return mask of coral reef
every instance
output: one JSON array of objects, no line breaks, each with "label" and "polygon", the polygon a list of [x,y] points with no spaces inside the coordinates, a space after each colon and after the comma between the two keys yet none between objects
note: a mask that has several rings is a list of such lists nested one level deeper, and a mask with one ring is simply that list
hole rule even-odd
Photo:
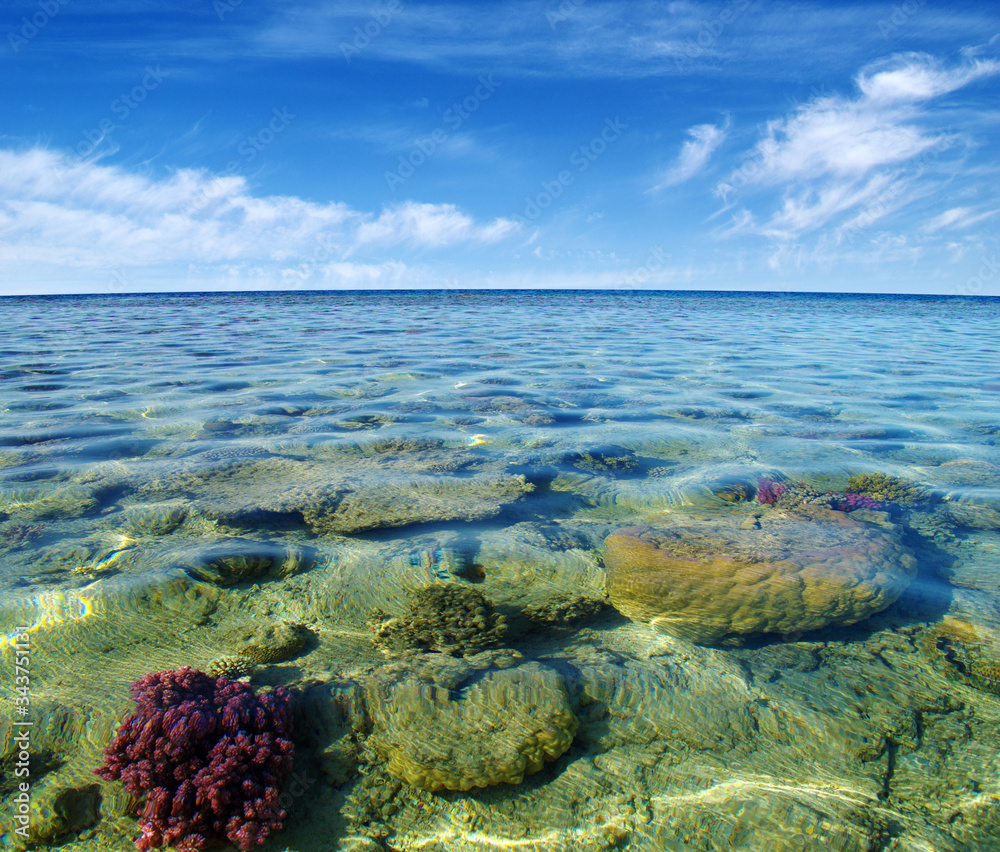
[{"label": "coral reef", "polygon": [[851,475],[848,481],[846,492],[867,495],[880,502],[896,504],[900,506],[911,507],[928,501],[932,495],[925,488],[905,481],[901,478],[881,473]]},{"label": "coral reef", "polygon": [[908,585],[916,570],[915,558],[894,533],[820,506],[803,506],[793,512],[767,513],[751,529],[741,528],[740,517],[709,519],[672,515],[675,525],[669,530],[634,527],[619,529],[606,538],[604,559],[608,572],[608,589],[612,605],[631,619],[650,623],[661,632],[698,642],[711,642],[730,634],[789,633],[860,621],[892,604]]},{"label": "coral reef", "polygon": [[830,492],[823,492],[804,482],[784,483],[786,487],[785,491],[778,499],[776,505],[780,504],[780,508],[787,509],[796,508],[805,505],[828,505],[835,495]]},{"label": "coral reef", "polygon": [[121,780],[129,792],[146,799],[138,820],[143,833],[135,845],[141,850],[169,845],[181,850],[197,850],[212,842],[228,840],[245,852],[265,840],[270,831],[280,829],[286,812],[279,807],[280,790],[292,764],[294,746],[289,738],[290,706],[288,693],[280,687],[258,696],[250,686],[224,677],[215,677],[186,667],[147,675],[131,685],[131,695],[138,709],[124,721],[105,755],[105,764],[95,772],[106,780]]},{"label": "coral reef", "polygon": [[556,672],[533,662],[516,667],[489,673],[459,693],[403,675],[403,680],[378,683],[369,686],[367,701],[374,718],[374,730],[370,742],[386,761],[386,769],[391,776],[425,790],[465,790],[502,783],[520,784],[525,776],[539,771],[546,761],[554,760],[570,748],[577,726],[562,679]]},{"label": "coral reef", "polygon": [[815,505],[824,506],[843,512],[848,512],[860,509],[879,511],[883,509],[883,504],[868,494],[854,493],[839,494],[832,491],[823,492],[803,482],[791,483],[770,477],[760,477],[757,482],[757,499],[762,505],[777,506],[787,509],[805,505]]},{"label": "coral reef", "polygon": [[455,656],[468,656],[499,644],[507,629],[505,617],[497,614],[489,600],[478,590],[460,585],[450,584],[430,586],[416,591],[412,594],[410,610],[399,618],[385,618],[383,613],[377,613],[369,623],[374,635],[375,644],[388,654],[407,654],[432,651]]}]

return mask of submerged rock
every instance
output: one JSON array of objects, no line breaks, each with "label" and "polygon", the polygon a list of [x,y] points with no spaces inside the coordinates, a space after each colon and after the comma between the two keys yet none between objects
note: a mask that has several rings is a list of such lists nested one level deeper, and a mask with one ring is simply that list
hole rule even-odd
[{"label": "submerged rock", "polygon": [[24,490],[3,490],[0,494],[0,513],[6,514],[19,521],[29,521],[67,519],[84,517],[97,509],[99,504],[99,491],[83,485],[66,485],[48,492]]},{"label": "submerged rock", "polygon": [[29,833],[33,840],[46,845],[59,845],[74,834],[99,822],[101,807],[101,786],[96,782],[87,783],[67,772],[67,777],[61,778],[57,775],[47,779],[33,791]]},{"label": "submerged rock", "polygon": [[921,635],[918,647],[934,666],[950,679],[965,683],[987,692],[1000,695],[1000,651],[995,640],[990,638],[991,631],[982,629],[965,619],[949,617],[926,631]]},{"label": "submerged rock", "polygon": [[973,499],[965,498],[965,499],[946,502],[940,511],[946,520],[957,526],[980,530],[1000,530],[1000,508]]},{"label": "submerged rock", "polygon": [[[472,521],[493,517],[535,489],[523,476],[496,472],[467,477],[438,476],[421,472],[431,466],[441,468],[447,456],[436,450],[425,453],[328,453],[330,463],[274,458],[234,463],[179,474],[163,487],[150,493],[161,499],[166,496],[184,497],[199,514],[228,525],[256,529],[305,524],[315,535],[347,535],[367,530],[455,520]],[[461,457],[455,456],[459,467],[465,466]]]},{"label": "submerged rock", "polygon": [[185,566],[189,572],[198,578],[224,586],[252,580],[267,575],[285,576],[303,568],[303,553],[296,548],[288,549],[281,545],[238,538],[232,538],[220,541],[192,555],[186,562]]},{"label": "submerged rock", "polygon": [[331,534],[349,534],[377,528],[408,526],[412,524],[460,520],[473,521],[496,516],[507,505],[516,501],[534,489],[521,475],[511,476],[504,475],[466,480],[458,479],[430,479],[381,483],[370,487],[329,489],[301,509],[303,517],[310,530],[318,535]]},{"label": "submerged rock", "polygon": [[804,506],[792,512],[770,512],[759,518],[757,527],[742,528],[740,516],[705,519],[671,514],[672,528],[627,527],[611,533],[605,540],[605,563],[608,569],[608,592],[613,605],[632,620],[648,622],[660,632],[697,642],[713,642],[729,634],[790,633],[858,622],[886,608],[901,595],[916,572],[916,560],[894,532],[818,506]]}]

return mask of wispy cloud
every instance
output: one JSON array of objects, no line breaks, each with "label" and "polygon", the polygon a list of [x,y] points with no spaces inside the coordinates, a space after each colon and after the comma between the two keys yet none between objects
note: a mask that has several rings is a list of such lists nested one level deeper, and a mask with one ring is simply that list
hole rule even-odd
[{"label": "wispy cloud", "polygon": [[[88,270],[118,267],[205,266],[286,269],[335,269],[365,248],[435,250],[464,243],[493,244],[518,229],[510,219],[480,223],[450,204],[402,203],[373,214],[355,210],[340,202],[317,203],[290,196],[255,196],[243,176],[215,176],[204,170],[181,169],[161,179],[69,156],[39,147],[24,151],[0,150],[0,260],[6,264],[46,264]],[[385,275],[385,258],[380,256],[376,265],[352,267],[359,276]]]},{"label": "wispy cloud", "polygon": [[899,54],[865,67],[855,78],[858,92],[853,98],[837,95],[816,97],[787,116],[768,122],[763,138],[746,154],[744,164],[716,186],[716,194],[732,207],[740,193],[756,194],[767,205],[770,192],[779,191],[778,208],[761,221],[744,207],[734,216],[735,231],[752,231],[787,240],[832,224],[849,231],[866,226],[928,193],[931,184],[943,181],[944,153],[958,149],[968,142],[963,130],[948,123],[954,118],[938,110],[932,101],[986,77],[1000,73],[1000,61],[971,59],[951,69],[927,54]]},{"label": "wispy cloud", "polygon": [[912,53],[898,54],[870,65],[858,75],[857,84],[864,97],[873,104],[923,101],[949,93],[965,86],[974,81],[1000,72],[1000,62],[992,59],[972,59],[964,65],[949,69],[943,67],[937,59],[928,54]]},{"label": "wispy cloud", "polygon": [[924,231],[931,233],[943,230],[960,230],[968,228],[1000,213],[1000,207],[981,211],[968,207],[961,206],[952,208],[931,219],[924,227]]},{"label": "wispy cloud", "polygon": [[[163,0],[156,6],[164,15],[159,27],[138,29],[125,41],[107,27],[108,13],[145,21],[145,4],[95,2],[67,8],[78,26],[59,44],[93,60],[94,54],[142,59],[158,54],[196,62],[198,75],[206,62],[223,63],[241,59],[262,63],[325,59],[344,64],[344,46],[361,51],[352,55],[352,63],[400,63],[466,77],[492,71],[510,77],[615,78],[628,79],[682,75],[706,71],[762,78],[802,81],[802,75],[837,73],[885,50],[887,37],[878,24],[892,10],[861,3],[765,3],[758,0],[645,0],[641,3],[618,0],[503,0],[485,5],[449,0],[402,0],[387,17],[388,0],[304,0],[294,3],[253,4],[233,2],[221,22],[211,2],[194,9],[179,0]],[[926,4],[893,31],[918,43],[941,41],[942,36],[960,42],[979,38],[990,24],[987,11],[972,4]],[[193,31],[184,24],[193,16],[204,24]]]},{"label": "wispy cloud", "polygon": [[[209,21],[196,34],[152,31],[123,45],[119,39],[108,39],[100,16],[94,15],[92,35],[74,46],[89,55],[102,49],[119,56],[123,48],[143,57],[162,53],[220,62],[241,58],[281,62],[321,58],[345,62],[345,45],[352,62],[403,63],[459,75],[499,72],[507,76],[532,76],[636,78],[689,73],[695,69],[744,61],[748,49],[758,57],[744,66],[771,74],[781,66],[766,59],[786,56],[790,41],[805,42],[818,32],[827,38],[812,41],[815,51],[835,57],[847,41],[837,35],[857,29],[860,20],[869,23],[869,40],[882,43],[872,11],[862,6],[817,11],[809,15],[781,4],[773,10],[756,1],[703,2],[592,0],[572,4],[568,12],[566,0],[504,0],[491,4],[405,0],[391,16],[384,13],[389,3],[370,0],[306,0],[297,3],[239,4],[219,23],[210,3],[201,11]],[[175,0],[163,3],[191,15],[191,9]]]},{"label": "wispy cloud", "polygon": [[657,182],[652,191],[660,190],[686,181],[702,171],[714,151],[724,140],[729,127],[728,119],[724,125],[701,124],[690,128],[687,132],[692,138],[684,143],[676,161]]}]

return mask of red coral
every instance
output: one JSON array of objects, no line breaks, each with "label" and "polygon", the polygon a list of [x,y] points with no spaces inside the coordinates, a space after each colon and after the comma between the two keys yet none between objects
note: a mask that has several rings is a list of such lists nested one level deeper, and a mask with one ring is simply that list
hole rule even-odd
[{"label": "red coral", "polygon": [[787,486],[781,482],[768,477],[760,477],[757,483],[757,498],[760,503],[773,506],[787,492]]},{"label": "red coral", "polygon": [[185,668],[146,675],[132,685],[130,693],[138,708],[123,724],[105,754],[105,764],[95,772],[107,780],[120,779],[133,795],[147,797],[138,821],[143,835],[134,843],[140,850],[171,845],[180,850],[200,850],[207,842],[229,840],[245,852],[264,841],[270,831],[280,829],[286,812],[279,807],[279,792],[292,765],[294,746],[289,738],[290,704],[287,691],[279,687],[270,693],[258,695],[247,684]]}]

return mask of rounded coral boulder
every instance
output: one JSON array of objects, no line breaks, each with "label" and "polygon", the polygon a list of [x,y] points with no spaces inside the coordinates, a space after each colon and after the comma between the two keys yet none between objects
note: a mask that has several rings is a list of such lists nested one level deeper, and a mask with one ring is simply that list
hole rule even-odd
[{"label": "rounded coral boulder", "polygon": [[503,783],[520,784],[525,776],[538,772],[546,762],[555,760],[570,747],[577,729],[577,720],[572,712],[561,675],[534,662],[516,668],[490,672],[470,686],[457,692],[410,677],[371,685],[368,700],[375,722],[372,742],[385,759],[387,773],[414,786],[430,791],[447,790],[466,790]]},{"label": "rounded coral boulder", "polygon": [[904,592],[916,571],[916,561],[892,529],[853,519],[848,514],[816,506],[804,506],[790,512],[770,512],[749,525],[741,516],[705,519],[671,514],[671,528],[630,527],[616,530],[606,538],[604,558],[608,571],[608,594],[613,605],[632,620],[650,623],[657,631],[696,642],[712,642],[731,634],[777,633],[786,634],[857,622],[888,607]]}]

